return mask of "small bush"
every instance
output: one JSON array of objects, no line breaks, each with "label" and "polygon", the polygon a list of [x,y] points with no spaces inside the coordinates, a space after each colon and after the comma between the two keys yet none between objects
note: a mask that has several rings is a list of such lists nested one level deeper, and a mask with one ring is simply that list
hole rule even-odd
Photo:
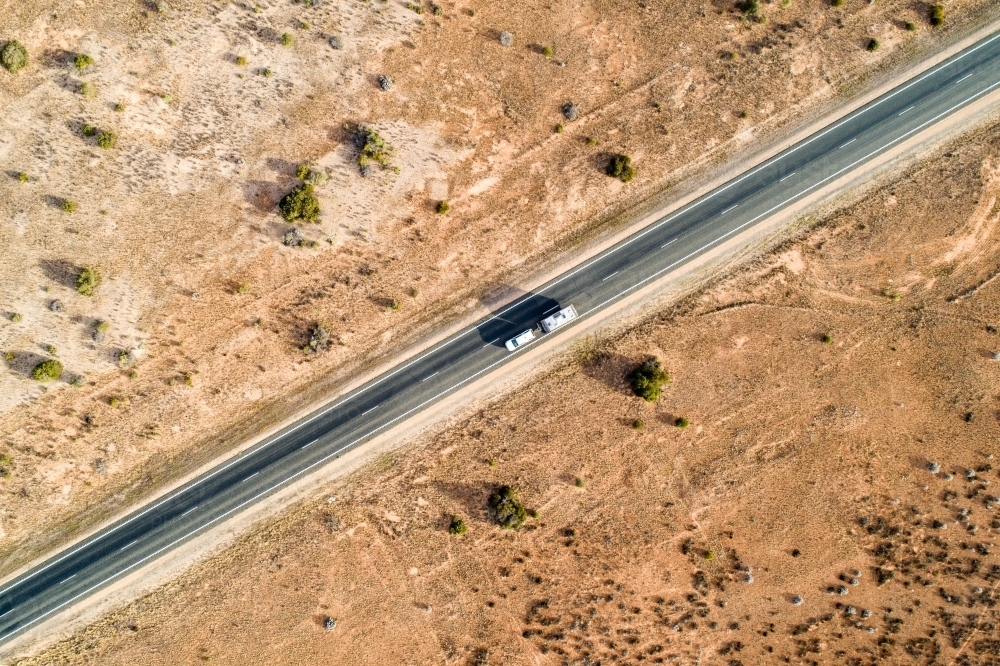
[{"label": "small bush", "polygon": [[631,425],[632,429],[638,431],[643,431],[645,426],[644,422],[640,419],[634,419]]},{"label": "small bush", "polygon": [[55,346],[50,344],[46,346],[46,352],[51,355],[53,355],[53,356],[57,354],[57,350]]},{"label": "small bush", "polygon": [[108,403],[112,408],[116,408],[122,404],[122,399],[116,396],[113,396],[108,399]]},{"label": "small bush", "polygon": [[517,529],[524,523],[527,517],[527,511],[518,499],[516,490],[510,486],[502,486],[489,497],[488,504],[489,510],[502,529]]},{"label": "small bush", "polygon": [[759,0],[745,0],[740,6],[746,18],[757,22],[762,23],[766,21],[766,19],[762,13]]},{"label": "small bush", "polygon": [[918,27],[916,23],[912,22],[907,22],[905,25],[905,30],[913,32],[918,30]]},{"label": "small bush", "polygon": [[657,358],[652,357],[641,364],[630,376],[630,383],[635,394],[648,402],[656,402],[660,396],[663,386],[670,381],[669,375]]},{"label": "small bush", "polygon": [[411,2],[406,2],[406,8],[418,14],[424,14],[424,8],[419,4]]},{"label": "small bush", "polygon": [[880,45],[879,40],[872,38],[869,42],[867,46],[867,50],[871,52],[877,51]]},{"label": "small bush", "polygon": [[557,124],[554,129],[555,133],[563,133],[564,131],[564,126],[561,124]]},{"label": "small bush", "polygon": [[72,200],[67,199],[62,201],[61,206],[62,210],[66,212],[71,213],[75,212],[78,208],[78,204]]},{"label": "small bush", "polygon": [[81,134],[86,137],[91,137],[95,136],[98,132],[98,130],[95,126],[85,123],[81,128]]},{"label": "small bush", "polygon": [[443,200],[438,202],[436,209],[437,214],[443,215],[449,212],[450,208],[450,204],[445,200]]},{"label": "small bush", "polygon": [[28,63],[28,54],[26,49],[21,43],[16,40],[10,40],[0,51],[0,64],[11,73],[14,74],[25,67]]},{"label": "small bush", "polygon": [[126,108],[124,103],[120,102],[119,102],[114,105],[114,111],[118,113],[122,113],[124,112]]},{"label": "small bush", "polygon": [[499,33],[499,41],[502,46],[507,47],[512,46],[514,41],[514,37],[512,33],[506,31]]},{"label": "small bush", "polygon": [[618,154],[611,158],[605,171],[609,176],[620,179],[624,184],[633,179],[635,174],[635,170],[631,163],[631,159],[628,155]]},{"label": "small bush", "polygon": [[282,216],[287,222],[317,222],[320,214],[319,200],[313,194],[314,189],[312,184],[305,183],[296,187],[283,197],[279,204],[279,209]]},{"label": "small bush", "polygon": [[308,344],[303,349],[306,353],[311,354],[320,353],[328,348],[330,341],[330,334],[326,328],[321,324],[317,324],[311,329]]},{"label": "small bush", "polygon": [[10,320],[14,323],[18,323],[22,321],[23,317],[20,313],[13,313],[10,318]]},{"label": "small bush", "polygon": [[117,137],[115,133],[109,130],[103,130],[97,134],[97,145],[103,149],[110,149],[114,147],[116,143]]},{"label": "small bush", "polygon": [[373,129],[365,126],[359,126],[355,132],[355,142],[359,149],[357,161],[362,176],[369,174],[375,163],[385,169],[390,167],[389,161],[393,153],[393,148],[387,144],[383,138]]},{"label": "small bush", "polygon": [[96,86],[92,82],[86,81],[81,83],[79,88],[79,92],[84,98],[91,99],[95,97],[97,93]]},{"label": "small bush", "polygon": [[597,143],[598,143],[596,138],[592,136],[588,137],[587,136],[586,143],[587,145],[592,147],[597,145]]},{"label": "small bush", "polygon": [[585,487],[585,481],[581,477],[577,477],[575,480],[574,484],[577,488],[581,488]]},{"label": "small bush", "polygon": [[291,33],[283,33],[280,39],[282,45],[286,47],[290,47],[294,45],[295,41],[295,36]]},{"label": "small bush", "polygon": [[248,61],[246,57],[241,55],[236,57],[235,62],[238,66],[243,67],[247,65]]},{"label": "small bush", "polygon": [[81,271],[76,280],[76,290],[81,294],[89,297],[93,296],[94,292],[100,281],[100,277],[96,269],[89,267],[84,267]]},{"label": "small bush", "polygon": [[553,57],[554,53],[554,49],[550,46],[546,46],[541,49],[541,53],[544,57],[549,58]]},{"label": "small bush", "polygon": [[449,528],[449,533],[453,535],[464,535],[467,531],[467,526],[464,520],[458,516],[452,516]]},{"label": "small bush", "polygon": [[839,7],[843,5],[843,0],[831,0],[831,6],[835,7]]},{"label": "small bush", "polygon": [[402,307],[402,302],[397,298],[390,298],[388,304],[390,309],[394,311],[399,311]]},{"label": "small bush", "polygon": [[94,59],[90,55],[81,53],[76,55],[74,59],[74,64],[77,70],[81,71],[88,68],[94,64]]},{"label": "small bush", "polygon": [[930,10],[930,21],[931,25],[936,27],[944,24],[946,16],[945,8],[943,4],[934,4]]},{"label": "small bush", "polygon": [[41,382],[53,381],[59,379],[64,371],[61,363],[54,359],[47,359],[37,364],[33,369],[31,373],[32,378]]},{"label": "small bush", "polygon": [[675,421],[675,426],[681,429],[685,429],[690,426],[689,420],[685,417],[678,417]]},{"label": "small bush", "polygon": [[25,183],[23,182],[28,182],[30,179],[27,173],[23,172],[19,172],[17,175],[17,180],[20,182]]},{"label": "small bush", "polygon": [[828,345],[833,343],[833,338],[831,334],[828,333],[823,335],[822,340],[823,343]]},{"label": "small bush", "polygon": [[443,7],[440,5],[432,2],[431,6],[432,14],[438,16],[443,15],[444,11]]}]

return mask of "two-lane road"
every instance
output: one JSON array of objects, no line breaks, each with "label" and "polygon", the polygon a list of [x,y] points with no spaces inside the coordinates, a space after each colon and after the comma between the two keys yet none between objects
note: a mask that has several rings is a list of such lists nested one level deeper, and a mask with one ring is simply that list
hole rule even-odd
[{"label": "two-lane road", "polygon": [[[716,246],[748,226],[779,211],[1000,87],[1000,40],[994,35],[917,77],[563,275],[483,321],[321,409],[238,456],[41,565],[0,589],[0,643],[6,642],[64,608],[97,591],[343,453],[500,366],[522,351],[507,353],[503,343],[559,307],[573,303],[583,319]],[[549,335],[569,335],[572,324]]]}]

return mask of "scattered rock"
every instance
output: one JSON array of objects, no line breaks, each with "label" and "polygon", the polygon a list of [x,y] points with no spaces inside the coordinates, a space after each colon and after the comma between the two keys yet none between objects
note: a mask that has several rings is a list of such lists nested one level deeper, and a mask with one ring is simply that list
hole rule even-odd
[{"label": "scattered rock", "polygon": [[940,465],[938,462],[932,461],[928,463],[927,468],[931,473],[936,474],[940,471]]},{"label": "scattered rock", "polygon": [[802,605],[804,602],[804,600],[801,596],[797,595],[792,598],[791,603],[796,606]]},{"label": "scattered rock", "polygon": [[393,81],[389,76],[385,75],[380,75],[378,78],[379,86],[382,91],[388,91],[392,89],[393,85]]},{"label": "scattered rock", "polygon": [[298,228],[292,228],[282,236],[282,244],[291,247],[300,247],[304,242],[304,238],[301,232]]},{"label": "scattered rock", "polygon": [[325,630],[329,631],[333,631],[336,627],[337,623],[335,619],[331,617],[326,617],[323,624]]},{"label": "scattered rock", "polygon": [[341,50],[343,47],[343,42],[341,36],[331,36],[328,41],[331,47],[335,50]]},{"label": "scattered rock", "polygon": [[505,31],[500,33],[499,37],[499,41],[501,45],[505,47],[509,47],[513,45],[514,39],[514,35],[510,32]]},{"label": "scattered rock", "polygon": [[63,312],[64,308],[63,302],[57,299],[50,302],[49,307],[50,310],[56,312]]},{"label": "scattered rock", "polygon": [[580,117],[580,110],[578,106],[572,102],[568,102],[562,106],[562,112],[565,118],[569,121],[574,121]]}]

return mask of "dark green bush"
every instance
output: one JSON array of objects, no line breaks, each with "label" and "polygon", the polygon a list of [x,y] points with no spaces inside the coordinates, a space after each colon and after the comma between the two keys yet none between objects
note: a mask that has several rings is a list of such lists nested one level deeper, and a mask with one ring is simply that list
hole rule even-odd
[{"label": "dark green bush", "polygon": [[879,49],[880,44],[877,39],[872,38],[869,42],[867,46],[867,50],[873,52]]},{"label": "dark green bush", "polygon": [[541,54],[547,58],[553,57],[554,53],[554,49],[550,46],[546,46],[541,49]]},{"label": "dark green bush", "polygon": [[437,204],[436,208],[436,212],[441,215],[446,214],[450,209],[450,204],[446,201],[442,200]]},{"label": "dark green bush", "polygon": [[58,361],[54,359],[48,359],[37,364],[33,369],[31,373],[32,378],[40,382],[44,382],[56,380],[61,377],[63,370],[62,364]]},{"label": "dark green bush", "polygon": [[660,396],[663,386],[670,381],[669,375],[657,358],[652,357],[641,364],[630,376],[630,383],[636,395],[649,402],[656,402]]},{"label": "dark green bush", "polygon": [[81,134],[86,137],[91,137],[95,136],[98,132],[98,130],[95,126],[85,123],[81,128]]},{"label": "dark green bush", "polygon": [[631,158],[623,154],[617,154],[611,158],[606,169],[606,173],[610,176],[618,179],[625,183],[633,179],[635,174],[635,169],[631,165]]},{"label": "dark green bush", "polygon": [[524,523],[527,517],[527,511],[517,498],[516,490],[510,486],[502,486],[489,497],[488,506],[493,517],[503,529],[517,529]]},{"label": "dark green bush", "polygon": [[675,421],[675,426],[681,429],[685,429],[690,425],[689,420],[685,417],[678,417]]},{"label": "dark green bush", "polygon": [[452,516],[449,528],[449,533],[453,535],[464,535],[467,531],[467,525],[461,517],[457,516]]},{"label": "dark green bush", "polygon": [[283,197],[279,204],[279,209],[282,216],[287,222],[317,222],[320,214],[319,200],[313,194],[314,189],[312,184],[306,182],[296,187]]},{"label": "dark green bush", "polygon": [[11,74],[16,73],[27,65],[28,61],[28,54],[26,49],[21,43],[16,40],[10,40],[0,51],[0,62]]},{"label": "dark green bush", "polygon": [[100,282],[100,276],[96,269],[91,267],[84,267],[81,271],[76,280],[76,290],[81,294],[89,297],[93,295],[96,288]]},{"label": "dark green bush", "polygon": [[905,25],[905,29],[909,31],[917,31],[918,27],[916,23],[912,22],[907,22]]},{"label": "dark green bush", "polygon": [[944,24],[946,15],[944,4],[934,4],[930,10],[930,23],[934,26],[940,26]]}]

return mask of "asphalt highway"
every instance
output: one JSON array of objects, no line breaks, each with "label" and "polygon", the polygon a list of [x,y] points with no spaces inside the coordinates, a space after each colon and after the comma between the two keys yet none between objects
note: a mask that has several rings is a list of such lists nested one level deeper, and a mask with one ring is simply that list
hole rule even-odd
[{"label": "asphalt highway", "polygon": [[[319,467],[487,373],[494,371],[535,342],[510,353],[503,342],[528,328],[558,308],[573,304],[583,319],[709,250],[747,227],[783,209],[990,92],[1000,86],[1000,35],[994,35],[904,84],[647,228],[449,339],[321,409],[184,486],[48,560],[0,589],[0,645],[92,594]],[[573,335],[574,322],[548,335]]]}]

